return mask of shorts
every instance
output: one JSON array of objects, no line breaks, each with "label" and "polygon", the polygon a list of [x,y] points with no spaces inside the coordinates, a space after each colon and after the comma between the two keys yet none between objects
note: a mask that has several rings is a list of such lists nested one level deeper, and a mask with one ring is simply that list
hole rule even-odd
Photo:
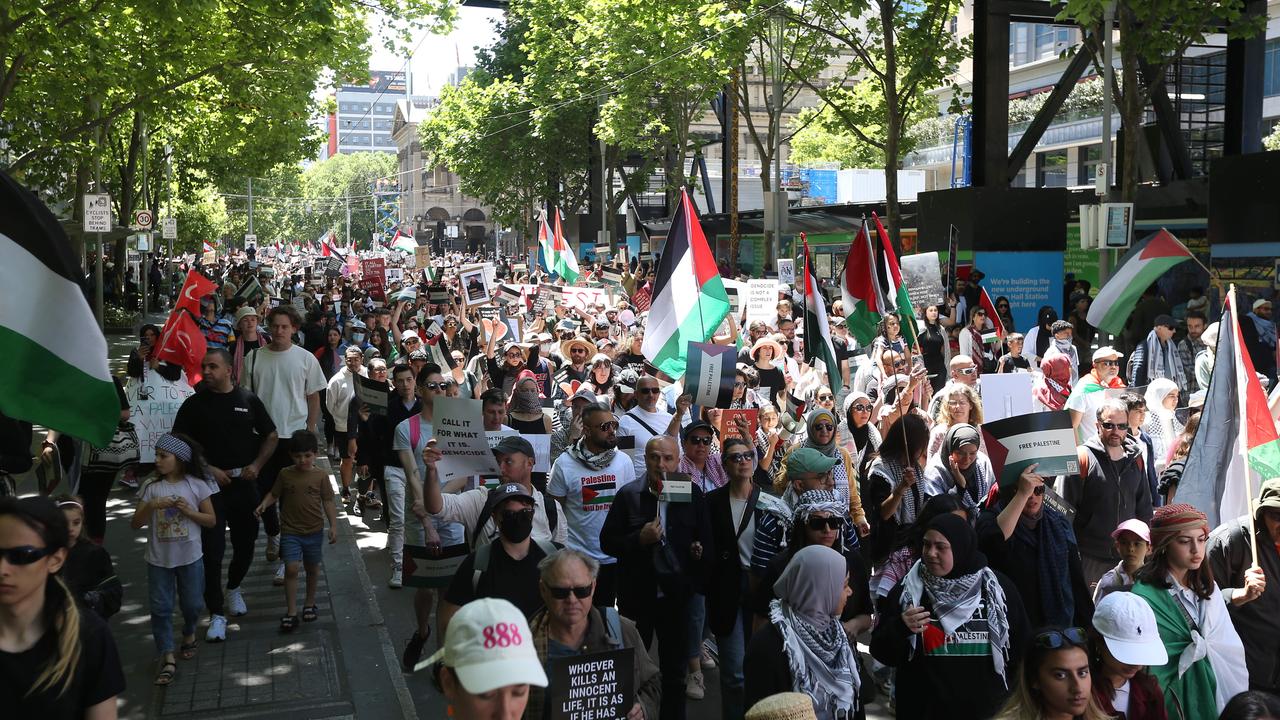
[{"label": "shorts", "polygon": [[340,431],[334,430],[334,441],[338,451],[338,456],[340,460],[351,459],[349,440],[355,439],[355,433],[348,431]]},{"label": "shorts", "polygon": [[294,562],[301,561],[308,565],[317,565],[321,563],[324,540],[324,530],[310,534],[300,535],[281,533],[280,540],[280,552],[282,559],[286,562]]}]

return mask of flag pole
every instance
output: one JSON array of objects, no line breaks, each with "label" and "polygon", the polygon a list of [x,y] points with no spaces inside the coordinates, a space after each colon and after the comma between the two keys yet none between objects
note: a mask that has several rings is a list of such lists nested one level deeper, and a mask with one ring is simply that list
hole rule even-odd
[{"label": "flag pole", "polygon": [[[1237,433],[1237,439],[1243,464],[1243,480],[1245,485],[1248,513],[1249,534],[1252,559],[1252,568],[1260,568],[1258,555],[1254,499],[1251,478],[1251,472],[1248,462],[1248,433],[1246,427],[1241,427]],[[1227,295],[1229,304],[1231,325],[1229,329],[1232,333],[1232,342],[1235,343],[1239,337],[1237,326],[1238,322],[1236,288],[1235,283],[1230,283]]]}]

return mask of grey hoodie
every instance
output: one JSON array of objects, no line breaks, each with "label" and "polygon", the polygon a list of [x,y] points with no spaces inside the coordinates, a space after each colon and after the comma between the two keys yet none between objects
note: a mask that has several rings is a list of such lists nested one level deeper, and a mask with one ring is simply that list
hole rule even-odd
[{"label": "grey hoodie", "polygon": [[1084,476],[1067,476],[1064,488],[1064,499],[1077,509],[1073,527],[1081,555],[1102,561],[1119,562],[1111,534],[1120,523],[1126,520],[1136,518],[1149,523],[1153,514],[1153,506],[1145,469],[1141,465],[1142,447],[1131,438],[1126,438],[1124,446],[1125,456],[1117,461],[1112,461],[1098,436],[1086,441],[1082,449],[1089,454]]}]

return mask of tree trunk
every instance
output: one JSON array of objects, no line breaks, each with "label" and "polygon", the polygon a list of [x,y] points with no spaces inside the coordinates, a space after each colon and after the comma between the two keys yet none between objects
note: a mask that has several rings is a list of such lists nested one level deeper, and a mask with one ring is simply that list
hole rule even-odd
[{"label": "tree trunk", "polygon": [[[119,172],[119,188],[117,208],[121,225],[127,226],[131,223],[132,215],[137,199],[135,188],[140,152],[145,150],[141,148],[142,140],[143,116],[141,112],[135,112],[126,156]],[[125,284],[124,280],[127,267],[127,242],[124,237],[116,242],[113,255],[117,270],[115,282],[118,297],[124,298]]]},{"label": "tree trunk", "polygon": [[901,252],[900,233],[900,216],[897,175],[900,138],[902,129],[899,94],[896,73],[897,63],[893,19],[895,2],[880,0],[880,12],[883,29],[885,60],[885,77],[884,81],[886,116],[885,171],[886,210],[890,239],[897,252]]}]

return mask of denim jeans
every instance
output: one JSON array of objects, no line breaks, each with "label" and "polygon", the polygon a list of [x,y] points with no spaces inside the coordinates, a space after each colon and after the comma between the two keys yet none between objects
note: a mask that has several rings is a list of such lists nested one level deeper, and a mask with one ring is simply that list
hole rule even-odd
[{"label": "denim jeans", "polygon": [[751,620],[750,613],[740,606],[731,633],[723,635],[716,634],[716,640],[719,653],[720,684],[722,703],[722,717],[726,720],[741,720],[745,712],[743,705],[744,671],[743,666],[747,636],[746,624]]},{"label": "denim jeans", "polygon": [[194,635],[203,606],[204,579],[203,558],[188,565],[171,568],[164,568],[148,564],[148,580],[151,612],[150,620],[153,637],[157,650],[162,655],[173,652],[175,648],[172,618],[176,599],[183,616],[183,636]]},{"label": "denim jeans", "polygon": [[387,547],[394,564],[399,565],[403,563],[403,549],[405,542],[406,495],[407,491],[405,474],[401,468],[387,467],[385,471],[384,484],[387,500],[384,510],[388,518]]},{"label": "denim jeans", "polygon": [[687,659],[700,658],[706,627],[706,595],[695,593],[690,596],[688,610]]}]

